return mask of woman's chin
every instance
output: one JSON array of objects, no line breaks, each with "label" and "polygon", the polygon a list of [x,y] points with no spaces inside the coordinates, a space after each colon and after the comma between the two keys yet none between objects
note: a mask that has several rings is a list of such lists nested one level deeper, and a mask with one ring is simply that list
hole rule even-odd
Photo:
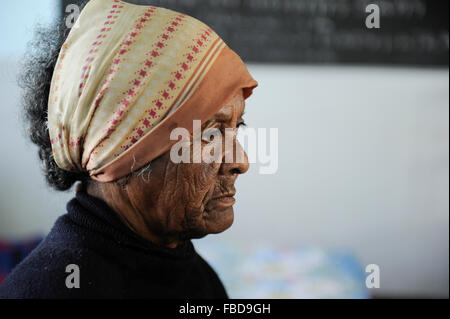
[{"label": "woman's chin", "polygon": [[227,208],[221,207],[214,207],[214,208],[210,206],[211,209],[206,209],[201,215],[196,218],[195,222],[191,223],[191,227],[182,234],[180,238],[189,239],[199,239],[204,237],[210,234],[217,234],[221,233],[225,231],[232,226],[234,219],[234,211],[232,206],[226,207]]},{"label": "woman's chin", "polygon": [[204,223],[203,227],[205,234],[218,234],[223,232],[229,228],[233,225],[234,218],[234,214],[233,205],[228,207],[211,207],[211,209],[206,211],[203,215],[203,223]]},{"label": "woman's chin", "polygon": [[210,210],[204,215],[205,225],[205,232],[208,234],[217,234],[223,232],[232,226],[234,219],[234,211],[232,206],[224,208],[215,208]]}]

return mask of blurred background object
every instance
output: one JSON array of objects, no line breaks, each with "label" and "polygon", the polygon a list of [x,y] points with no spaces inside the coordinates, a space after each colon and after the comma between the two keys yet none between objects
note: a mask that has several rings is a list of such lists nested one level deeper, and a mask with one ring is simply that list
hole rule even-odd
[{"label": "blurred background object", "polygon": [[[279,128],[279,162],[277,174],[260,176],[257,163],[237,183],[238,194],[233,228],[220,235],[194,241],[200,252],[218,271],[233,296],[316,297],[448,297],[449,284],[449,115],[448,26],[448,2],[427,0],[370,1],[360,0],[157,0],[128,2],[151,4],[185,12],[209,24],[248,64],[249,71],[261,84],[247,103],[245,120],[250,127]],[[0,49],[0,94],[3,103],[0,129],[4,150],[0,163],[0,239],[20,240],[47,233],[57,217],[65,212],[65,204],[74,193],[58,193],[47,188],[40,170],[36,149],[25,137],[20,118],[19,90],[15,80],[27,42],[31,39],[35,23],[48,23],[62,15],[68,16],[67,5],[76,1],[41,0],[4,3],[0,21],[3,43]],[[380,289],[364,290],[364,267],[376,263],[380,268]],[[367,29],[365,25],[365,6],[370,3],[378,4],[381,11],[381,29]],[[228,253],[235,267],[225,267]],[[250,278],[248,268],[255,270]]]},{"label": "blurred background object", "polygon": [[361,265],[355,258],[354,254],[341,250],[326,250],[316,247],[300,245],[282,245],[270,239],[266,240],[249,241],[225,240],[218,238],[211,238],[207,240],[198,240],[194,242],[197,250],[206,258],[222,280],[227,292],[231,298],[260,298],[264,299],[279,298],[290,299],[295,298],[318,299],[364,299],[370,296],[369,291],[366,286],[366,275]]},{"label": "blurred background object", "polygon": [[40,242],[41,242],[42,238],[33,238],[19,242],[18,241],[12,242],[0,241],[0,285],[10,271],[24,259],[33,249],[37,247]]},{"label": "blurred background object", "polygon": [[[194,0],[128,0],[129,3],[161,6],[186,13],[203,21],[216,31],[230,47],[237,51],[244,60],[249,62],[290,63],[342,63],[426,65],[448,66],[449,61],[448,48],[448,20],[449,2],[432,0],[384,0],[380,1],[366,0],[220,0],[213,1]],[[366,7],[370,4],[379,4],[382,25],[379,29],[369,29],[365,27]],[[67,5],[78,1],[72,0],[62,0],[61,14],[66,14]]]}]

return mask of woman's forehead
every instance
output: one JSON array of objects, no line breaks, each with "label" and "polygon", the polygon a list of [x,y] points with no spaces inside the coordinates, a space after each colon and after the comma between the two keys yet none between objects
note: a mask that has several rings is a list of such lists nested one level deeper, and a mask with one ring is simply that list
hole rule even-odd
[{"label": "woman's forehead", "polygon": [[234,118],[238,119],[237,118],[241,117],[244,111],[245,107],[245,101],[243,96],[243,92],[241,89],[224,107],[217,112],[212,120],[223,121],[229,121],[233,119]]}]

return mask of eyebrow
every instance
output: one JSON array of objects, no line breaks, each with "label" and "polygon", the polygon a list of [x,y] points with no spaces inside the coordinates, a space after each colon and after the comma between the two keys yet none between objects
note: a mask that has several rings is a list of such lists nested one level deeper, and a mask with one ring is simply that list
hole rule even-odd
[{"label": "eyebrow", "polygon": [[[232,115],[225,115],[221,117],[216,117],[216,116],[211,119],[204,124],[208,124],[214,121],[216,122],[223,123],[230,121],[232,117]],[[244,117],[245,113],[245,110],[239,117],[237,120],[239,121],[237,122],[244,121],[243,115]]]},{"label": "eyebrow", "polygon": [[[228,122],[232,117],[232,113],[228,114],[220,114],[219,112],[219,117],[217,117],[217,114],[211,119],[207,121],[202,125],[205,126],[206,126],[213,122],[224,123]],[[239,117],[237,121],[238,123],[241,122],[245,122],[245,121],[243,117],[245,114],[245,107],[242,113]]]},{"label": "eyebrow", "polygon": [[210,120],[214,120],[218,122],[227,122],[231,120],[232,118],[232,114],[228,115],[221,115],[217,116],[217,115],[212,119]]}]

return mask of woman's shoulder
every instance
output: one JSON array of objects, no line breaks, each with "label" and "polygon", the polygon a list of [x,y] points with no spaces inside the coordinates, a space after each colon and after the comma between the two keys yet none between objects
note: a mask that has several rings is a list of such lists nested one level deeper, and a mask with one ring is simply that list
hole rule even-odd
[{"label": "woman's shoulder", "polygon": [[[84,245],[81,240],[72,236],[66,236],[52,230],[48,236],[19,264],[13,270],[5,279],[0,286],[0,298],[16,299],[41,298],[83,298],[88,297],[85,292],[96,293],[95,285],[104,287],[103,282],[100,286],[98,282],[107,278],[114,278],[119,281],[118,272],[115,268],[114,264],[97,252]],[[91,289],[82,289],[86,287]]]}]

